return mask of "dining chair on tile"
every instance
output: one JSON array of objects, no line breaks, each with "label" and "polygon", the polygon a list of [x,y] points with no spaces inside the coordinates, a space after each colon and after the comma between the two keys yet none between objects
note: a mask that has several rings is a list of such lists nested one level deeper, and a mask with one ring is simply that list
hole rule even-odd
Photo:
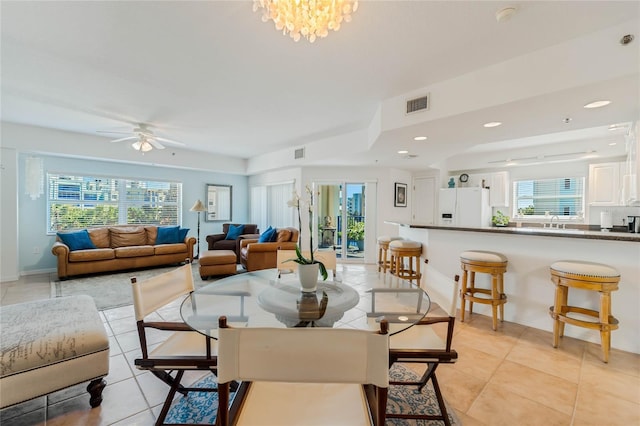
[{"label": "dining chair on tile", "polygon": [[[185,395],[189,392],[217,392],[217,388],[193,388],[182,386],[181,381],[186,370],[208,370],[215,374],[217,363],[217,346],[216,341],[193,330],[183,322],[149,321],[144,320],[152,313],[191,293],[194,289],[191,265],[188,263],[173,270],[139,282],[135,277],[131,279],[135,314],[142,355],[133,361],[138,369],[147,370],[171,387],[155,424],[163,425],[176,392]],[[148,329],[159,330],[167,334],[167,339],[149,351]]]},{"label": "dining chair on tile", "polygon": [[[381,321],[379,331],[325,328],[236,328],[228,326],[226,317],[220,317],[219,322],[219,407],[229,407],[228,411],[219,408],[217,421],[218,426],[236,425],[303,425],[307,426],[334,425],[384,425],[389,377],[388,372],[389,349],[388,324],[385,320]],[[230,408],[229,403],[230,382],[242,381]]]},{"label": "dining chair on tile", "polygon": [[[452,347],[453,332],[455,323],[457,299],[459,292],[459,275],[452,280],[433,268],[427,267],[424,276],[425,285],[423,287],[427,293],[431,302],[435,302],[446,314],[446,316],[428,316],[408,329],[390,336],[390,368],[395,363],[417,363],[426,364],[425,373],[416,381],[404,382],[390,381],[390,385],[407,386],[418,386],[419,392],[431,381],[440,410],[440,415],[431,415],[415,413],[387,413],[387,418],[441,420],[448,426],[450,422],[442,394],[436,376],[436,368],[443,363],[455,363],[459,354]],[[445,338],[441,337],[434,329],[433,324],[443,323],[447,325]]]},{"label": "dining chair on tile", "polygon": [[[295,250],[285,250],[279,249],[277,252],[277,264],[278,278],[280,278],[282,274],[295,273],[297,270],[297,263],[293,261],[286,261],[288,260],[297,258]],[[335,250],[324,250],[322,251],[318,251],[314,253],[314,257],[325,265],[327,272],[331,271],[333,281],[341,281],[337,276],[337,258]],[[309,258],[309,251],[302,251],[303,256]]]}]

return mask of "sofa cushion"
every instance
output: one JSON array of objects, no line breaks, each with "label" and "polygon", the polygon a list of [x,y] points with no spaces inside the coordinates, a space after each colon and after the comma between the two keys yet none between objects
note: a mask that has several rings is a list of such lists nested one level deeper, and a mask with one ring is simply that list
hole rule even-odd
[{"label": "sofa cushion", "polygon": [[68,232],[60,232],[56,234],[62,241],[62,242],[68,246],[70,251],[80,250],[87,249],[95,249],[96,247],[92,241],[87,230],[85,228],[84,230]]},{"label": "sofa cushion", "polygon": [[227,233],[225,237],[226,240],[234,240],[244,233],[244,225],[230,225]]},{"label": "sofa cushion", "polygon": [[292,233],[289,229],[283,228],[278,230],[277,231],[277,237],[276,241],[279,242],[287,242],[291,240]]},{"label": "sofa cushion", "polygon": [[190,229],[188,228],[180,228],[179,231],[179,237],[177,243],[185,242],[184,241]]},{"label": "sofa cushion", "polygon": [[158,245],[154,246],[154,251],[156,255],[166,254],[183,253],[181,252],[187,253],[187,245],[184,243],[178,243],[176,244],[166,244]]},{"label": "sofa cushion", "polygon": [[110,235],[108,227],[100,227],[96,228],[88,229],[89,236],[94,244],[97,248],[110,248]]},{"label": "sofa cushion", "polygon": [[75,251],[69,253],[69,262],[81,262],[90,261],[105,260],[114,259],[115,257],[114,249],[108,248],[100,248],[96,249],[81,250]]},{"label": "sofa cushion", "polygon": [[115,249],[115,258],[126,258],[147,256],[151,256],[155,254],[154,246],[142,245],[144,246],[136,246],[120,247]]},{"label": "sofa cushion", "polygon": [[147,235],[147,245],[154,245],[156,244],[157,232],[157,226],[145,226],[145,230]]},{"label": "sofa cushion", "polygon": [[236,249],[236,245],[237,241],[235,240],[220,240],[222,241],[218,241],[213,244],[213,249],[216,250],[230,250],[235,251]]},{"label": "sofa cushion", "polygon": [[179,242],[179,226],[162,226],[157,228],[157,232],[156,245],[163,244],[171,244]]},{"label": "sofa cushion", "polygon": [[147,236],[144,227],[110,227],[111,248],[115,248],[133,246],[143,246],[147,244]]}]

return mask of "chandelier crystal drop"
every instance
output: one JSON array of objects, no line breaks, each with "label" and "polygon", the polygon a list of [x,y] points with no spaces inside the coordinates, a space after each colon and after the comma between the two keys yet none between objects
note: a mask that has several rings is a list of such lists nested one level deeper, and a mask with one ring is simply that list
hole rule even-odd
[{"label": "chandelier crystal drop", "polygon": [[351,21],[351,14],[358,9],[358,0],[254,0],[253,7],[254,12],[262,7],[262,22],[272,20],[277,30],[289,35],[294,41],[298,42],[302,36],[308,39],[310,43],[314,43],[317,38],[327,37],[329,30],[338,31],[342,23]]}]

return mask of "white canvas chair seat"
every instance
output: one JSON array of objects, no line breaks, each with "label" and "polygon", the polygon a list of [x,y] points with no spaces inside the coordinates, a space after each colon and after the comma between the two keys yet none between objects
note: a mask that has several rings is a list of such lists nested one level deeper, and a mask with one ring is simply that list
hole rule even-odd
[{"label": "white canvas chair seat", "polygon": [[[205,337],[200,333],[193,331],[187,331],[183,332],[178,332],[173,334],[149,353],[149,358],[184,356],[206,356],[206,347],[203,343]],[[217,355],[217,343],[215,340],[211,342],[212,355]]]},{"label": "white canvas chair seat", "polygon": [[419,325],[415,325],[399,333],[390,336],[390,350],[397,349],[410,349],[423,350],[426,348],[440,350],[446,350],[446,341],[439,336],[437,334],[432,327],[427,327]]},{"label": "white canvas chair seat", "polygon": [[245,404],[237,420],[237,425],[272,426],[276,424],[280,426],[337,426],[341,425],[350,426],[371,425],[371,420],[368,414],[368,404],[361,385],[357,384],[337,384],[254,382],[250,387],[245,398],[249,403]]},{"label": "white canvas chair seat", "polygon": [[[148,370],[171,387],[155,424],[158,426],[163,424],[176,392],[185,395],[189,392],[216,392],[218,388],[195,388],[185,387],[180,384],[185,371],[192,370],[209,370],[215,374],[217,362],[217,346],[214,340],[194,331],[183,322],[155,321],[145,321],[146,317],[157,310],[172,304],[191,293],[194,289],[191,265],[188,262],[183,266],[140,282],[135,277],[131,279],[135,314],[142,355],[134,361],[137,368]],[[160,330],[169,337],[149,352],[146,329]]]},{"label": "white canvas chair seat", "polygon": [[[219,325],[219,353],[218,357],[219,399],[218,424],[224,426],[229,424],[248,425],[371,425],[384,425],[388,383],[389,340],[387,335],[388,325],[386,319],[380,322],[380,332],[350,329],[316,328],[229,328],[225,317],[221,317]],[[243,381],[228,412],[229,386],[231,381]]]}]

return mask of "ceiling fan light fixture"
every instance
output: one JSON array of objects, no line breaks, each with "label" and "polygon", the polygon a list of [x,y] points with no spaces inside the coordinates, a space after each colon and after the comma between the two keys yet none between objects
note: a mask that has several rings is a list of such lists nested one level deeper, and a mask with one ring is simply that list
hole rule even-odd
[{"label": "ceiling fan light fixture", "polygon": [[137,141],[132,144],[132,146],[135,150],[143,152],[148,152],[152,150],[153,146],[146,140],[140,140],[142,141]]}]

